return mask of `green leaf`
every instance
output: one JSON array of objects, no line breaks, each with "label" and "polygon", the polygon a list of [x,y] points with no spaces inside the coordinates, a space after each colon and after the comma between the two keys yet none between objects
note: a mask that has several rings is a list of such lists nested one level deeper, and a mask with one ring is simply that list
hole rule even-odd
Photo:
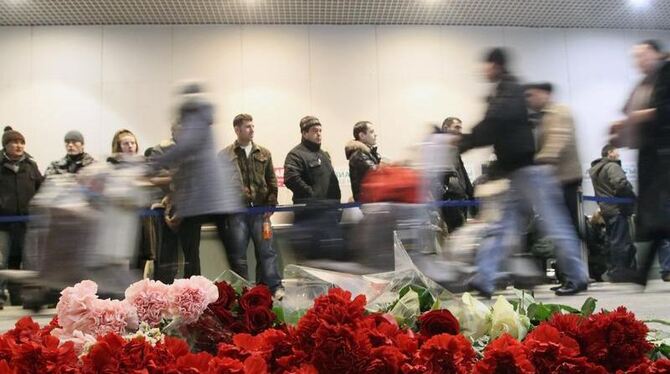
[{"label": "green leaf", "polygon": [[597,301],[598,300],[592,297],[588,297],[583,304],[581,308],[581,312],[582,316],[588,317],[588,316],[592,315],[595,310]]},{"label": "green leaf", "polygon": [[665,325],[670,326],[670,321],[656,319],[652,319],[650,320],[645,320],[642,322],[647,323],[656,323]]},{"label": "green leaf", "polygon": [[399,324],[405,324],[410,327],[414,326],[417,317],[421,314],[419,296],[414,290],[408,290],[401,299],[400,299],[389,313],[395,317]]},{"label": "green leaf", "polygon": [[284,314],[284,310],[283,308],[279,306],[276,306],[272,308],[273,313],[276,315],[276,320],[280,323],[286,323],[285,321]]}]

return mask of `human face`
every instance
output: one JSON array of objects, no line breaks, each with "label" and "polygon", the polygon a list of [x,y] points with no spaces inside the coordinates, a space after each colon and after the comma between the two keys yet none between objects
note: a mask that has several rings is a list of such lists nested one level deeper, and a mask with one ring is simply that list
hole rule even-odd
[{"label": "human face", "polygon": [[321,144],[322,138],[322,127],[319,125],[315,125],[311,127],[310,127],[308,131],[304,132],[302,132],[303,138],[316,144]]},{"label": "human face", "polygon": [[647,75],[653,72],[655,67],[662,58],[662,54],[657,52],[647,44],[639,44],[633,47],[633,56],[637,67],[639,71],[643,74]]},{"label": "human face", "polygon": [[122,153],[127,154],[136,154],[137,152],[137,143],[135,137],[132,135],[127,133],[122,135],[121,135],[119,139],[119,143],[121,150]]},{"label": "human face", "polygon": [[608,153],[608,158],[613,161],[615,161],[619,160],[620,157],[618,149],[614,149]]},{"label": "human face", "polygon": [[371,124],[368,124],[368,128],[367,132],[361,133],[360,132],[359,137],[360,141],[369,146],[375,146],[376,144],[377,135],[374,128]]},{"label": "human face", "polygon": [[462,133],[462,122],[458,121],[454,121],[451,125],[445,127],[443,130],[444,131],[452,134],[459,135]]},{"label": "human face", "polygon": [[83,143],[79,141],[70,140],[65,142],[65,145],[66,153],[73,156],[78,155],[84,152],[84,148]]},{"label": "human face", "polygon": [[246,145],[253,141],[254,133],[254,125],[252,121],[246,121],[239,126],[234,127],[238,142],[243,145]]},{"label": "human face", "polygon": [[501,68],[497,65],[493,63],[489,62],[485,62],[483,65],[483,72],[485,77],[489,82],[493,82],[497,81],[501,73]]},{"label": "human face", "polygon": [[10,142],[5,146],[5,151],[9,157],[13,159],[17,159],[23,156],[25,152],[25,143],[19,140],[15,140]]},{"label": "human face", "polygon": [[525,95],[527,106],[531,109],[535,111],[540,111],[545,108],[549,101],[551,95],[547,91],[533,88],[534,89],[529,89],[525,91]]}]

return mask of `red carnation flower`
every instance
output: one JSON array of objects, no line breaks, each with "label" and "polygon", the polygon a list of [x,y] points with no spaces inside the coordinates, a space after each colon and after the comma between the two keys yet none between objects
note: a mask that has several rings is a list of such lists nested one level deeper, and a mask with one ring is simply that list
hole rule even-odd
[{"label": "red carnation flower", "polygon": [[474,367],[473,373],[481,374],[500,373],[508,373],[531,374],[536,372],[534,367],[528,358],[525,348],[521,343],[508,334],[504,334],[500,337],[488,344],[484,352],[484,358],[478,362]]},{"label": "red carnation flower", "polygon": [[646,358],[643,362],[625,372],[627,374],[666,374],[670,373],[670,359],[664,359],[655,361],[651,361]]},{"label": "red carnation flower", "polygon": [[263,307],[255,307],[257,308],[247,309],[244,313],[244,323],[246,328],[249,332],[253,334],[257,334],[269,328],[273,325],[276,318],[275,314],[270,310]]},{"label": "red carnation flower", "polygon": [[420,349],[416,362],[423,367],[430,373],[470,373],[475,363],[476,357],[476,353],[472,347],[471,343],[461,335],[453,335],[446,333],[434,336],[426,341]]},{"label": "red carnation flower", "polygon": [[[189,373],[197,374],[202,373],[204,374],[209,372],[209,365],[213,358],[210,354],[205,352],[199,353],[188,353],[183,356],[179,357],[174,364],[175,372],[182,373]],[[225,371],[221,371],[221,373],[226,373]]]},{"label": "red carnation flower", "polygon": [[531,361],[538,372],[545,373],[551,372],[562,362],[571,357],[579,356],[580,352],[579,344],[573,339],[562,333],[555,328],[543,322],[527,336],[523,343],[527,350]]},{"label": "red carnation flower", "polygon": [[564,359],[561,363],[559,363],[556,367],[551,373],[554,374],[608,374],[607,370],[603,367],[599,365],[590,362],[587,358],[583,357],[572,357]]},{"label": "red carnation flower", "polygon": [[402,365],[407,361],[407,357],[395,347],[389,346],[385,346],[372,349],[371,359],[366,365],[362,372],[366,374],[398,374]]},{"label": "red carnation flower", "polygon": [[123,353],[120,359],[122,366],[127,369],[141,370],[147,366],[147,360],[150,356],[153,348],[144,338],[136,338],[126,342],[123,348]]},{"label": "red carnation flower", "polygon": [[216,357],[211,359],[209,363],[209,369],[208,373],[227,374],[245,374],[245,368],[244,363],[236,359],[225,357]]},{"label": "red carnation flower", "polygon": [[579,315],[573,314],[560,314],[556,313],[550,317],[550,318],[546,323],[554,328],[579,342],[580,336],[580,326],[585,319]]},{"label": "red carnation flower", "polygon": [[359,335],[348,326],[340,325],[330,325],[326,324],[319,327],[315,334],[315,344],[311,363],[323,374],[331,373],[335,374],[354,373],[360,373],[365,363],[369,357],[370,351],[369,343],[363,336]]},{"label": "red carnation flower", "polygon": [[439,334],[444,334],[457,335],[460,331],[459,321],[454,317],[452,313],[445,309],[440,310],[433,310],[425,313],[419,317],[418,322],[421,335],[428,338]]},{"label": "red carnation flower", "polygon": [[264,285],[258,285],[243,293],[243,294],[240,298],[240,307],[244,310],[248,310],[256,308],[272,309],[272,295],[268,287]]},{"label": "red carnation flower", "polygon": [[581,325],[581,334],[583,345],[584,355],[593,362],[603,366],[609,371],[626,370],[642,362],[647,352],[653,347],[646,339],[648,328],[643,322],[636,320],[635,316],[624,307],[619,307],[615,311],[598,313],[591,316]]}]

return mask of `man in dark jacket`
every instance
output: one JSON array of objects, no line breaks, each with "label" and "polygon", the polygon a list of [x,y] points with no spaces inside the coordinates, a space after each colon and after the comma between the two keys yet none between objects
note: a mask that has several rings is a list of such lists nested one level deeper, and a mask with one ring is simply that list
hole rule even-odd
[{"label": "man in dark jacket", "polygon": [[381,157],[378,153],[376,143],[377,136],[373,125],[368,121],[360,121],[355,124],[353,130],[354,139],[348,142],[345,148],[345,155],[349,163],[349,173],[354,201],[360,201],[361,184],[367,172],[376,169],[379,165],[381,161]]},{"label": "man in dark jacket", "polygon": [[[252,116],[248,114],[238,114],[233,121],[233,126],[238,139],[222,151],[220,156],[231,160],[236,164],[241,182],[243,196],[247,207],[272,207],[277,205],[277,198],[278,188],[270,151],[254,142],[254,125]],[[236,231],[235,239],[240,242],[235,246],[246,249],[250,240],[254,243],[256,262],[256,282],[266,284],[274,294],[281,288],[281,280],[278,267],[278,255],[272,244],[272,238],[263,236],[263,225],[270,225],[271,211],[264,214],[239,214],[231,216],[231,229]]]},{"label": "man in dark jacket", "polygon": [[[474,189],[463,163],[460,153],[454,164],[446,170],[443,183],[443,194],[442,199],[446,201],[470,200],[474,198]],[[467,219],[468,207],[445,207],[441,208],[443,217],[449,231],[452,232],[463,225]],[[462,122],[459,118],[453,117],[447,117],[442,124],[442,132],[454,135],[462,135]]]},{"label": "man in dark jacket", "polygon": [[84,138],[80,131],[72,130],[65,134],[64,140],[66,152],[66,156],[58,160],[52,162],[47,168],[45,172],[45,177],[58,174],[76,174],[80,169],[94,163],[94,158],[84,151]]},{"label": "man in dark jacket", "polygon": [[301,118],[300,127],[302,138],[301,143],[292,149],[287,155],[284,166],[284,174],[285,184],[293,193],[293,204],[299,204],[322,200],[341,200],[341,194],[338,181],[328,153],[321,150],[321,137],[322,127],[318,118],[311,116]]},{"label": "man in dark jacket", "polygon": [[[602,279],[615,282],[629,279],[635,268],[635,259],[636,249],[630,234],[629,220],[633,210],[634,204],[616,204],[605,202],[598,202],[601,214],[606,224],[606,230],[609,241],[609,262],[608,271]],[[621,166],[618,150],[612,145],[606,145],[602,150],[601,154],[602,158],[593,161],[589,173],[596,196],[603,198],[634,198],[633,186],[627,179],[624,171]]]},{"label": "man in dark jacket", "polygon": [[562,194],[550,165],[534,165],[535,145],[531,127],[528,120],[523,88],[507,69],[506,52],[498,47],[488,52],[485,60],[484,69],[485,76],[496,87],[488,100],[488,106],[484,119],[473,128],[471,134],[463,135],[459,145],[462,152],[473,148],[493,145],[497,158],[496,166],[510,182],[510,189],[506,194],[499,220],[491,226],[489,234],[482,242],[476,257],[478,272],[471,282],[472,286],[486,296],[490,296],[493,291],[499,267],[509,251],[508,239],[519,236],[519,213],[524,203],[533,206],[538,214],[542,217],[540,229],[555,244],[559,266],[566,271],[566,283],[555,292],[558,296],[575,294],[587,289],[588,277],[586,267],[582,259],[578,240],[564,204]]},{"label": "man in dark jacket", "polygon": [[[6,127],[2,137],[3,150],[2,161],[0,168],[0,216],[13,216],[13,222],[0,223],[0,231],[5,232],[9,240],[7,246],[2,248],[2,268],[17,269],[21,268],[24,244],[27,226],[26,221],[20,218],[29,214],[28,208],[31,200],[39,188],[43,179],[34,160],[25,151],[25,139],[23,135],[10,127]],[[20,304],[19,289],[10,286],[10,295],[13,305]],[[0,304],[4,303],[4,292],[5,284],[1,285]]]},{"label": "man in dark jacket", "polygon": [[614,124],[612,128],[615,144],[628,146],[639,149],[638,158],[638,199],[636,236],[639,241],[651,241],[651,248],[646,257],[640,259],[640,270],[634,281],[646,285],[648,273],[658,251],[660,258],[668,259],[670,248],[666,243],[670,236],[670,64],[657,41],[647,40],[635,45],[633,51],[636,65],[644,77],[634,89],[624,108],[625,119]]}]

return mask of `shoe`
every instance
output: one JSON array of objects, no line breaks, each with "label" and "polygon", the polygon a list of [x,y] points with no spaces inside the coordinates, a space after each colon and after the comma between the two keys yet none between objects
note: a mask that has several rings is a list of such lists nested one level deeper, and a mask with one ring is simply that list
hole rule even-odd
[{"label": "shoe", "polygon": [[670,282],[670,272],[666,272],[661,275],[661,279],[665,282]]},{"label": "shoe", "polygon": [[280,288],[282,287],[276,289],[273,296],[274,302],[278,302],[282,301],[283,297],[285,296],[285,292],[284,288]]},{"label": "shoe", "polygon": [[576,285],[571,282],[568,282],[554,292],[558,296],[565,296],[574,295],[586,290],[587,289],[587,285],[586,284],[580,285]]},{"label": "shoe", "polygon": [[602,277],[604,281],[614,283],[640,283],[640,276],[638,272],[634,270],[630,269],[617,269],[619,270],[609,271],[605,274]]},{"label": "shoe", "polygon": [[558,285],[554,286],[549,289],[552,291],[556,291],[564,286],[561,284]]},{"label": "shoe", "polygon": [[482,297],[485,299],[491,299],[492,295],[492,292],[484,289],[484,288],[474,283],[470,283],[470,287],[474,290]]}]

